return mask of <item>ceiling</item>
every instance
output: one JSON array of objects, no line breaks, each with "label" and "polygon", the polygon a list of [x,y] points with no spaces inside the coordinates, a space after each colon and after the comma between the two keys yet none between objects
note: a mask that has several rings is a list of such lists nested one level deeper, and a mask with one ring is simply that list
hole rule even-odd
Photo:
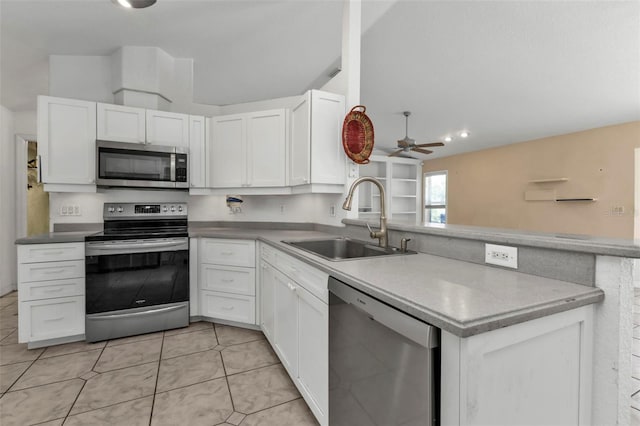
[{"label": "ceiling", "polygon": [[[435,141],[464,129],[471,132],[470,139],[455,139],[430,156],[412,155],[426,159],[640,119],[640,1],[603,1],[577,2],[523,1],[514,2],[468,1],[363,0],[363,18],[361,99],[374,123],[376,147],[390,150],[405,133],[402,111],[412,110],[409,133],[418,143]],[[295,95],[323,84],[340,59],[342,2],[321,0],[250,1],[208,0],[159,0],[154,7],[143,10],[123,10],[108,0],[0,0],[0,33],[1,59],[0,102],[13,111],[35,110],[35,95],[48,93],[48,55],[108,55],[121,46],[158,46],[175,58],[194,58],[194,102],[221,105]]]}]

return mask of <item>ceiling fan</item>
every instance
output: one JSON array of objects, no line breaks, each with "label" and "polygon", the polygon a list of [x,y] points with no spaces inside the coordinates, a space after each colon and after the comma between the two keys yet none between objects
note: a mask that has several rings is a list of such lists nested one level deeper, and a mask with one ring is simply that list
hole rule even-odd
[{"label": "ceiling fan", "polygon": [[405,116],[406,124],[406,134],[404,138],[397,141],[398,150],[387,155],[390,156],[396,156],[403,152],[406,153],[410,151],[413,151],[424,154],[430,154],[434,151],[422,148],[429,147],[435,147],[444,146],[444,143],[440,142],[429,143],[423,144],[416,144],[414,139],[408,137],[408,119],[411,114],[411,111],[404,111],[403,114]]}]

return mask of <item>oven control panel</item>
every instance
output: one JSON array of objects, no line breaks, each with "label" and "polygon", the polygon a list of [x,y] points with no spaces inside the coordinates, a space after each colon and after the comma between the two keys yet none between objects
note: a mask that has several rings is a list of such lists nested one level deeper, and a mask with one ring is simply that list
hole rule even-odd
[{"label": "oven control panel", "polygon": [[104,219],[123,218],[150,217],[187,217],[187,203],[104,203],[103,214]]}]

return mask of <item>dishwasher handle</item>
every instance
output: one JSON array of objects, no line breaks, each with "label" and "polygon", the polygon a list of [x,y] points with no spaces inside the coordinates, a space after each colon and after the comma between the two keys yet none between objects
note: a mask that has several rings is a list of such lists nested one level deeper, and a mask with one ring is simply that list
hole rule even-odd
[{"label": "dishwasher handle", "polygon": [[435,348],[439,346],[438,329],[380,301],[355,289],[348,285],[332,277],[329,277],[328,285],[329,291],[343,301],[362,311],[371,319],[380,323],[425,348]]}]

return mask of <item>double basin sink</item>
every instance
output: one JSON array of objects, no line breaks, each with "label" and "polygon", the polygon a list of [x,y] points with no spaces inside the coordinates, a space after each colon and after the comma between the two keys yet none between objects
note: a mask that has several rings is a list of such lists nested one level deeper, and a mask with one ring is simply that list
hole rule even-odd
[{"label": "double basin sink", "polygon": [[415,254],[415,251],[407,250],[403,251],[395,247],[380,247],[374,244],[368,242],[342,237],[336,237],[327,239],[296,241],[281,241],[292,246],[317,255],[329,260],[334,261],[365,258],[381,256],[385,256]]}]

